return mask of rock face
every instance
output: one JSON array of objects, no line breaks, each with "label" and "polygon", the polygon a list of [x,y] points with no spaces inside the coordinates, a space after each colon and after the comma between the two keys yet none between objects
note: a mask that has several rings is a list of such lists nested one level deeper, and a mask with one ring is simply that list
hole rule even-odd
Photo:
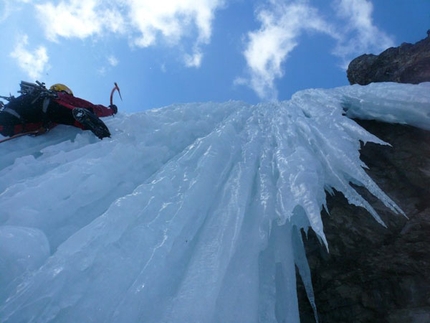
[{"label": "rock face", "polygon": [[[367,144],[361,149],[361,158],[369,167],[369,173],[378,185],[401,207],[408,217],[393,214],[367,192],[360,191],[374,207],[386,223],[387,229],[380,225],[363,209],[352,206],[339,194],[328,198],[328,207],[330,215],[324,214],[325,231],[330,249],[328,254],[312,233],[306,240],[308,257],[311,269],[317,306],[321,322],[338,322],[419,323],[430,322],[430,132],[407,126],[386,124],[374,121],[358,121],[362,126],[385,141],[390,143],[393,147]],[[307,302],[303,288],[299,285],[302,323],[314,322],[312,311]]]},{"label": "rock face", "polygon": [[360,56],[351,61],[347,70],[347,77],[351,85],[354,84],[366,85],[373,82],[393,82],[419,84],[418,83],[430,81],[430,31],[428,31],[428,37],[420,41],[415,44],[405,43],[398,47],[388,49],[378,55],[366,54]]},{"label": "rock face", "polygon": [[[367,130],[392,145],[382,146],[369,143],[361,148],[361,158],[369,168],[368,172],[377,184],[400,206],[407,216],[394,215],[366,191],[356,188],[374,207],[386,224],[386,228],[377,223],[365,210],[350,205],[340,193],[327,197],[329,214],[323,213],[324,228],[330,250],[326,251],[312,232],[304,239],[311,271],[320,323],[425,323],[430,322],[430,132],[412,127],[378,122],[356,120]],[[348,69],[348,78],[351,83],[365,84],[384,81],[411,83],[430,81],[430,36],[414,45],[408,44],[388,49],[379,55],[363,55],[353,60]],[[299,300],[302,323],[316,322],[303,287],[298,279]]]}]

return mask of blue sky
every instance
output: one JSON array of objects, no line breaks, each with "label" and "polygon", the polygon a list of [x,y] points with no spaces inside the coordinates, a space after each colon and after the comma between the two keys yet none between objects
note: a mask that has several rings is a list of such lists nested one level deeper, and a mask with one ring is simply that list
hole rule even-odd
[{"label": "blue sky", "polygon": [[107,104],[113,83],[118,81],[124,101],[116,101],[123,112],[132,112],[186,102],[242,100],[252,104],[264,101],[289,99],[295,91],[310,88],[328,88],[347,85],[346,68],[350,60],[364,53],[378,54],[390,46],[397,46],[404,42],[414,43],[426,37],[426,32],[430,27],[430,0],[424,0],[224,0],[64,0],[58,1],[36,0],[0,0],[0,28],[3,39],[0,55],[0,95],[16,94],[21,80],[45,82],[49,86],[55,83],[65,83],[79,96],[96,103]]}]

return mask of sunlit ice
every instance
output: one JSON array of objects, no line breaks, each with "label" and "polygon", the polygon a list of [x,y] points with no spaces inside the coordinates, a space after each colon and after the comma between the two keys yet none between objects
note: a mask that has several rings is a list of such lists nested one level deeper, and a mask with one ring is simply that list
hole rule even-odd
[{"label": "sunlit ice", "polygon": [[291,100],[253,105],[238,101],[181,104],[132,114],[120,113],[114,117],[104,119],[112,134],[110,139],[98,140],[91,132],[60,125],[44,136],[19,138],[1,144],[0,165],[0,303],[0,319],[4,322],[299,322],[296,282],[296,265],[315,311],[310,273],[300,232],[312,230],[319,236],[322,248],[331,249],[326,241],[321,216],[327,194],[335,190],[342,193],[350,203],[368,210],[371,216],[384,225],[375,210],[350,184],[362,186],[378,198],[393,214],[404,215],[403,211],[377,186],[364,170],[366,166],[360,159],[360,145],[367,142],[388,145],[361,127],[352,118],[369,119],[430,129],[430,83],[414,85],[383,83],[366,86],[349,86],[326,90],[312,89],[296,93]]}]

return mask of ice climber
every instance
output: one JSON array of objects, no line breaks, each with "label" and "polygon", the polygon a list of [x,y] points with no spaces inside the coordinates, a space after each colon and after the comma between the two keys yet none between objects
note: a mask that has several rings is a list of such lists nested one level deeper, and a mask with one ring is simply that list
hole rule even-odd
[{"label": "ice climber", "polygon": [[20,83],[21,88],[19,97],[0,97],[8,101],[5,105],[0,100],[0,132],[3,136],[10,137],[21,134],[32,134],[36,135],[43,134],[59,124],[71,125],[86,130],[92,131],[98,138],[102,139],[106,137],[110,137],[110,131],[104,123],[99,117],[111,116],[117,113],[117,108],[113,103],[107,107],[102,105],[97,105],[83,99],[74,96],[72,91],[68,87],[63,84],[54,84],[48,90],[43,83],[38,82],[34,83],[24,82]]}]

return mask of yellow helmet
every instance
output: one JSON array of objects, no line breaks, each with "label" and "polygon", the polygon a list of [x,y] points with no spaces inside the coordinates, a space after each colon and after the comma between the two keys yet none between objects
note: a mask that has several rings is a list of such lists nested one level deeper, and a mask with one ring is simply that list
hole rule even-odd
[{"label": "yellow helmet", "polygon": [[64,91],[65,92],[71,95],[73,95],[73,93],[70,88],[63,84],[58,83],[51,86],[50,89],[51,90],[58,92]]}]

